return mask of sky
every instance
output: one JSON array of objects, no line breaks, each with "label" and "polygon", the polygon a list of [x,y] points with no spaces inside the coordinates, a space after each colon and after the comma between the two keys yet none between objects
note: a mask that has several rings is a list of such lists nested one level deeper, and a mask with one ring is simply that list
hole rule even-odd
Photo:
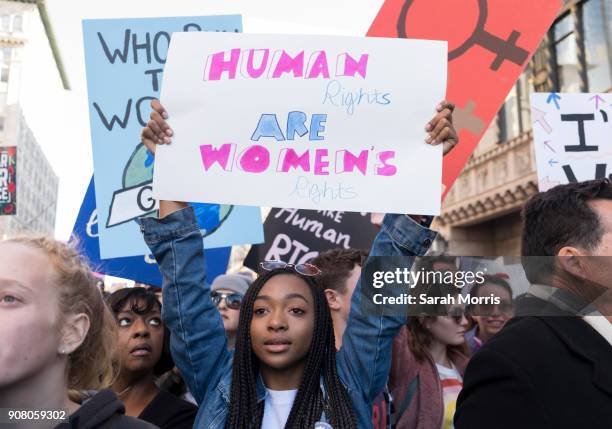
[{"label": "sky", "polygon": [[[72,89],[58,94],[57,89],[39,90],[24,106],[24,114],[53,169],[59,177],[59,190],[55,234],[57,239],[68,239],[93,171],[81,19],[212,15],[221,14],[242,14],[244,33],[307,34],[319,34],[363,36],[384,0],[310,0],[306,2],[291,0],[176,0],[172,1],[152,0],[47,0],[46,3],[57,41]],[[50,49],[43,44],[40,49]]]}]

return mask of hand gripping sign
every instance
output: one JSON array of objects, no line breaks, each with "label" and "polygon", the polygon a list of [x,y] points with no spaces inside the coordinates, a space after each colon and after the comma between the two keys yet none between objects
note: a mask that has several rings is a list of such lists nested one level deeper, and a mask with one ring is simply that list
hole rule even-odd
[{"label": "hand gripping sign", "polygon": [[509,0],[467,0],[459,1],[437,0],[386,0],[368,31],[368,36],[445,40],[449,42],[447,99],[456,104],[455,123],[461,143],[453,152],[443,159],[443,182],[448,192],[509,92],[560,9],[562,0],[540,0],[536,2]]}]

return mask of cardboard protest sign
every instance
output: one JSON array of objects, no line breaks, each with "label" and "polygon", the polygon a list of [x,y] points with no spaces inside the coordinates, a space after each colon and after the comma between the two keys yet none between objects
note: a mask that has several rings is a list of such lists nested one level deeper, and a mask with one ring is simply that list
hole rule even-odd
[{"label": "cardboard protest sign", "polygon": [[540,191],[545,191],[559,184],[564,184],[608,177],[612,180],[612,111],[612,94],[599,94],[577,93],[567,94],[545,93],[533,93],[531,97],[531,111],[539,186]]},{"label": "cardboard protest sign", "polygon": [[443,161],[443,182],[447,193],[498,111],[562,6],[562,0],[517,1],[513,0],[469,0],[459,1],[437,0],[386,0],[366,35],[381,37],[415,38],[448,41],[448,84],[446,98],[457,105],[454,116],[456,129],[459,133],[460,143]]},{"label": "cardboard protest sign", "polygon": [[16,146],[0,146],[0,215],[16,215],[16,183]]},{"label": "cardboard protest sign", "polygon": [[[162,102],[170,114],[169,122],[174,131],[173,144],[157,148],[154,182],[154,197],[164,199],[315,209],[430,214],[438,214],[440,207],[441,147],[426,145],[424,127],[435,113],[435,107],[443,97],[446,83],[446,42],[368,38],[208,33],[174,33],[169,51],[162,92]],[[193,183],[197,186],[185,187],[182,183]]]},{"label": "cardboard protest sign", "polygon": [[258,272],[258,263],[266,260],[280,260],[294,264],[305,263],[317,256],[322,251],[337,248],[344,248],[369,249],[378,231],[378,227],[373,224],[368,213],[345,212],[339,211],[318,211],[274,208],[269,214],[264,224],[265,244],[253,246],[244,261],[244,265]]},{"label": "cardboard protest sign", "polygon": [[[90,263],[94,271],[108,275],[119,277],[158,287],[162,287],[162,276],[152,255],[107,259],[101,260],[99,249],[99,231],[98,216],[95,203],[95,194],[94,179],[92,178],[89,185],[74,226],[72,234],[71,241],[76,243],[80,251]],[[226,246],[225,248],[205,249],[207,272],[207,279],[210,283],[217,276],[226,272],[230,254],[232,248]]]},{"label": "cardboard protest sign", "polygon": [[[134,218],[155,214],[159,205],[151,196],[151,183],[153,175],[153,157],[140,142],[140,130],[148,122],[151,100],[158,97],[171,34],[175,31],[241,31],[241,18],[238,14],[227,16],[84,20],[83,26],[92,140],[100,238],[100,254],[104,258],[145,255],[148,251]],[[209,236],[205,243],[208,248],[240,244],[261,242],[263,234],[259,209],[224,205],[208,206],[219,215],[207,228]],[[190,187],[189,182],[183,182],[181,186]]]}]

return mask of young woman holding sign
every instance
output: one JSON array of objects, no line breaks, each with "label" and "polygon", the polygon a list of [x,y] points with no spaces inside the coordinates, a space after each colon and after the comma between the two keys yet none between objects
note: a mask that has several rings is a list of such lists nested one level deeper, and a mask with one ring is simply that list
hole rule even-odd
[{"label": "young woman holding sign", "polygon": [[[207,283],[201,235],[193,211],[186,203],[160,201],[160,219],[146,218],[140,220],[145,239],[159,264],[165,280],[163,318],[173,335],[173,357],[200,407],[195,428],[313,428],[316,422],[325,421],[336,429],[371,427],[372,401],[385,385],[390,366],[392,339],[407,318],[400,316],[364,313],[361,308],[361,281],[357,285],[341,350],[336,352],[330,312],[324,295],[316,283],[319,270],[311,265],[288,265],[281,262],[264,263],[263,268],[270,271],[259,277],[249,289],[242,303],[235,355],[227,350],[223,324],[210,297],[210,288]],[[406,215],[387,215],[371,250],[371,256],[407,256],[406,263],[410,265],[414,256],[425,254],[436,234]],[[143,143],[153,152],[156,144],[169,143],[172,132],[165,121],[168,115],[158,102],[154,100],[151,120],[142,133]],[[437,115],[427,126],[432,133],[432,144],[444,143],[448,152],[458,140],[451,121],[452,105],[445,102],[439,106]],[[379,260],[377,269],[394,270],[387,258]]]}]

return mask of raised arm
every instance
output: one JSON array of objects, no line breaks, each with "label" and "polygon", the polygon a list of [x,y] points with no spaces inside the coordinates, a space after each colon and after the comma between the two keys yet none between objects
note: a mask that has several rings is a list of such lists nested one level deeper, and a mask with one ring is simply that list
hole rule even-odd
[{"label": "raised arm", "polygon": [[[360,391],[367,403],[372,402],[375,397],[384,387],[390,370],[393,339],[399,330],[406,322],[406,316],[398,311],[385,313],[385,306],[362,302],[366,297],[362,292],[362,280],[369,271],[393,271],[397,268],[410,268],[416,256],[425,254],[434,240],[436,233],[405,215],[393,215],[387,214],[384,219],[381,229],[374,242],[369,256],[364,265],[360,279],[353,294],[347,328],[344,334],[342,346],[337,355],[338,370],[341,377],[352,388]],[[382,289],[386,297],[398,296],[408,291],[407,287],[394,287],[387,289]],[[426,226],[431,222],[430,218],[426,222]]]},{"label": "raised arm", "polygon": [[[231,369],[232,356],[226,347],[226,338],[221,318],[210,298],[210,287],[206,281],[206,271],[202,237],[193,209],[183,202],[160,201],[160,219],[148,218],[139,219],[146,243],[155,257],[163,277],[163,296],[162,317],[171,332],[171,349],[174,360],[195,399],[201,404],[205,401],[206,394],[216,386],[221,374]],[[151,106],[153,110],[148,123],[141,133],[141,140],[153,154],[157,144],[170,144],[173,133],[166,121],[168,114],[158,100],[153,100]]]},{"label": "raised arm", "polygon": [[208,391],[215,388],[220,376],[231,367],[231,353],[227,351],[225,334],[221,318],[210,297],[210,287],[206,281],[206,271],[202,237],[193,209],[180,204],[172,208],[177,209],[161,219],[149,218],[140,219],[141,228],[146,242],[157,261],[163,277],[163,296],[162,317],[171,333],[171,349],[174,360],[188,386],[198,403],[202,403]]},{"label": "raised arm", "polygon": [[[362,279],[368,278],[368,273],[375,271],[394,271],[398,269],[411,268],[416,256],[425,255],[437,234],[428,228],[432,221],[431,217],[388,214],[384,219],[381,229],[374,242],[370,254],[363,267],[361,276],[353,294],[347,328],[343,337],[342,347],[337,355],[338,371],[345,383],[362,394],[366,403],[371,403],[375,397],[384,387],[390,370],[393,339],[400,329],[406,322],[406,316],[401,313],[403,306],[375,305],[372,301],[371,285],[362,285]],[[427,132],[426,143],[433,145],[442,144],[445,155],[451,151],[458,142],[458,137],[453,122],[454,105],[445,100],[436,107],[436,114],[424,128]],[[399,297],[403,293],[408,292],[408,286],[384,288],[385,297]]]},{"label": "raised arm", "polygon": [[[158,264],[163,277],[163,296],[162,317],[171,332],[171,349],[174,360],[188,386],[198,403],[202,403],[208,391],[215,388],[220,376],[231,367],[231,353],[227,351],[225,334],[220,316],[210,298],[210,287],[206,281],[206,271],[202,237],[192,207],[181,208],[180,204],[172,208],[172,212],[161,219],[149,218],[139,219],[145,240]],[[165,210],[162,203],[160,213]]]}]

